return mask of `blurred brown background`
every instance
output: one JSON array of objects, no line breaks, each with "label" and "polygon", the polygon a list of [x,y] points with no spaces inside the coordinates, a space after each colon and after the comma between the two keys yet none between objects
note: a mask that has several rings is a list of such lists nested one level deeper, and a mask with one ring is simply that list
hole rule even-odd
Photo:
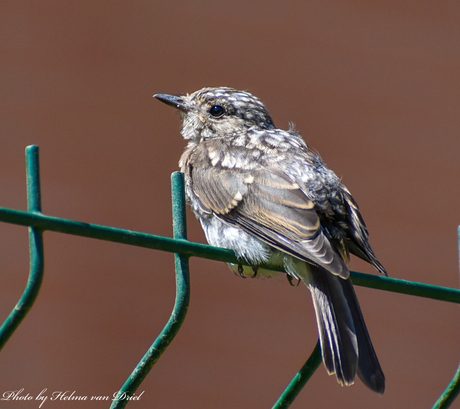
[{"label": "blurred brown background", "polygon": [[[0,206],[26,210],[24,148],[30,144],[40,145],[43,211],[49,215],[171,237],[170,178],[185,144],[179,133],[179,115],[151,97],[155,93],[192,92],[202,87],[223,85],[248,90],[265,102],[278,127],[286,129],[292,120],[305,139],[342,178],[358,201],[369,228],[374,249],[392,277],[458,288],[458,233],[460,201],[460,6],[458,2],[404,1],[221,1],[83,1],[73,2],[32,1],[26,2],[2,1],[0,9]],[[173,255],[165,253],[49,232],[45,234],[46,271],[43,287],[33,309],[0,354],[0,392],[21,389],[35,397],[40,391],[76,391],[77,395],[111,395],[120,388],[168,319],[174,300]],[[241,280],[218,262],[191,259],[192,300],[185,326],[138,390],[145,392],[139,402],[131,402],[127,408],[270,408],[312,351],[318,337],[310,297],[306,287],[291,288],[285,280]],[[291,408],[430,408],[451,380],[459,362],[460,330],[458,305],[358,287],[358,296],[387,380],[387,392],[380,398],[359,383],[344,389],[321,366]],[[6,317],[22,293],[28,272],[27,228],[1,223],[0,228],[0,318]],[[41,408],[108,408],[108,402],[47,402]],[[204,237],[195,218],[189,213],[189,240],[204,242]],[[0,402],[0,408],[37,408],[38,402]],[[372,267],[353,260],[352,269],[374,274]]]}]

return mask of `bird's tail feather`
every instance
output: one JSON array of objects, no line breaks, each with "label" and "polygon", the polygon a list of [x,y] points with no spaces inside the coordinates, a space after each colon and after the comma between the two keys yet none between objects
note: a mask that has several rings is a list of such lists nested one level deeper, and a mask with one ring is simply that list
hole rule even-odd
[{"label": "bird's tail feather", "polygon": [[383,395],[385,388],[385,377],[381,368],[370,338],[354,289],[351,280],[339,280],[346,298],[352,315],[356,333],[358,340],[359,355],[358,370],[358,376],[364,384],[372,390]]},{"label": "bird's tail feather", "polygon": [[354,383],[358,365],[359,353],[358,341],[351,312],[347,305],[347,301],[340,285],[339,278],[316,267],[312,267],[307,285],[311,292],[315,310],[321,346],[323,362],[329,374],[335,374],[340,385],[350,385]]},{"label": "bird's tail feather", "polygon": [[377,393],[383,394],[385,387],[385,379],[368,333],[356,295],[352,284],[351,279],[344,280],[320,268],[306,264],[306,268],[300,268],[299,264],[295,262],[291,271],[295,269],[296,276],[302,279],[311,291],[317,320],[323,362],[329,374],[335,374],[339,383],[344,386],[353,384],[357,373],[364,384]]}]

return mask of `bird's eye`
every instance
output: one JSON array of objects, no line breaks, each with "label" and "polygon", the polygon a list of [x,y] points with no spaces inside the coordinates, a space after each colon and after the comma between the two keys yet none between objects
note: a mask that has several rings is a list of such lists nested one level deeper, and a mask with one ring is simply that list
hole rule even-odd
[{"label": "bird's eye", "polygon": [[219,118],[223,116],[225,112],[225,110],[222,106],[218,105],[212,105],[209,111],[212,116],[216,118]]}]

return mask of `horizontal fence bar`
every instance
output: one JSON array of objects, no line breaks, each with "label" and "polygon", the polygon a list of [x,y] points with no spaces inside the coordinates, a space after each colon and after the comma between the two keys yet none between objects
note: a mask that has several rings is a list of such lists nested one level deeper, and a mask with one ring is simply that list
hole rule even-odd
[{"label": "horizontal fence bar", "polygon": [[446,287],[432,285],[387,277],[378,276],[355,272],[351,272],[353,283],[355,285],[382,290],[433,299],[456,303],[460,303],[460,290]]},{"label": "horizontal fence bar", "polygon": [[44,231],[46,230],[102,240],[126,244],[169,252],[182,254],[186,256],[193,256],[227,262],[238,262],[233,251],[214,247],[207,245],[195,243],[180,239],[176,239],[127,230],[109,227],[48,216],[43,214],[36,214],[20,211],[10,209],[0,208],[0,221],[26,226],[32,226],[40,229]]},{"label": "horizontal fence bar", "polygon": [[[72,221],[60,218],[10,209],[0,208],[0,221],[19,225],[36,227],[42,231],[46,230],[126,244],[176,253],[189,257],[197,257],[226,262],[246,264],[235,257],[233,251],[180,239],[176,239],[127,230],[80,222]],[[355,272],[351,272],[352,279],[354,284],[361,286],[428,298],[456,303],[460,303],[460,290],[456,289],[385,277],[366,274]],[[275,267],[266,264],[265,268],[282,271]]]}]

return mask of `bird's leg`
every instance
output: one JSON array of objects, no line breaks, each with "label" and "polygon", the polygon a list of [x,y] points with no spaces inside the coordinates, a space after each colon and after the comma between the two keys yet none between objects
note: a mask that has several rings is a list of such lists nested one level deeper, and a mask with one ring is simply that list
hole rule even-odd
[{"label": "bird's leg", "polygon": [[260,267],[256,266],[252,266],[252,269],[254,273],[252,277],[250,278],[254,278],[257,277],[258,273],[258,268]]}]

